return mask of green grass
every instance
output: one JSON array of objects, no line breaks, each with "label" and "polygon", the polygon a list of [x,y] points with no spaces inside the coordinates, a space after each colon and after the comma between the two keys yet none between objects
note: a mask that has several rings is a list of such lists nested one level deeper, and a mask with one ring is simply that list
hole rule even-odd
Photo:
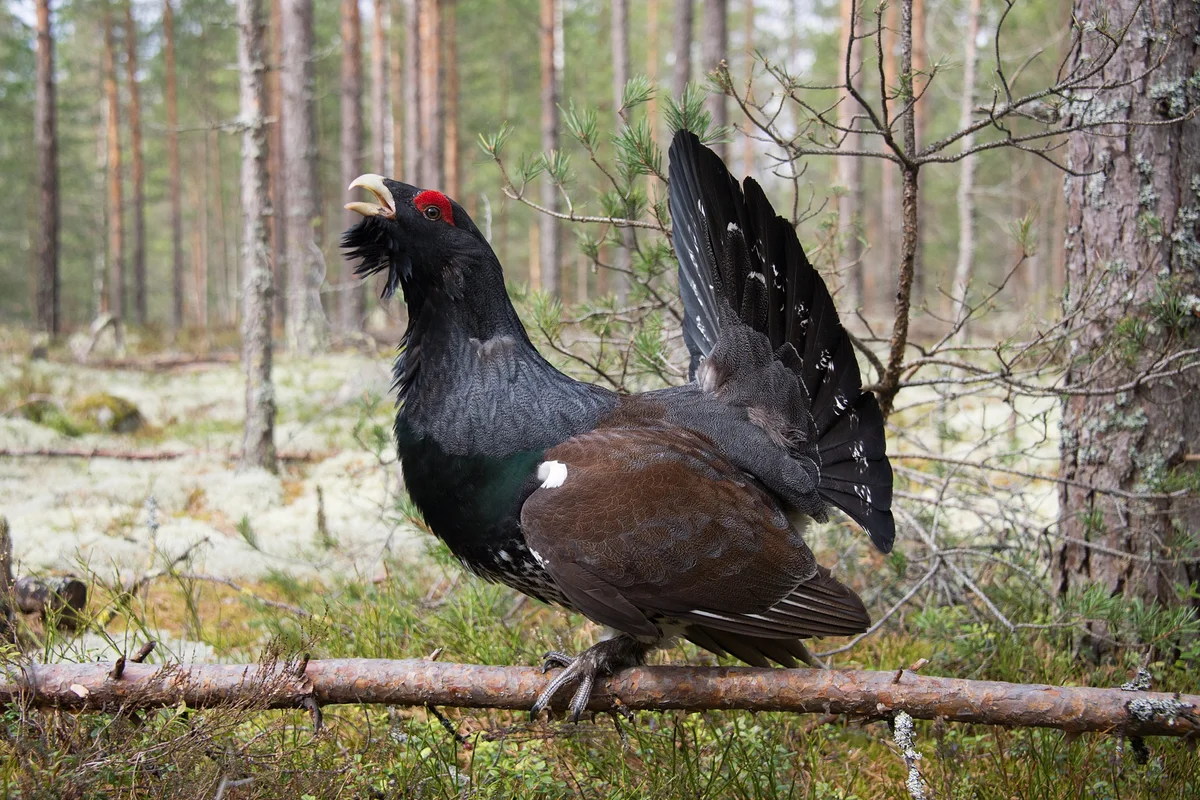
[{"label": "green grass", "polygon": [[[591,721],[530,723],[519,713],[445,709],[458,739],[426,710],[345,706],[325,708],[325,731],[314,734],[307,714],[231,707],[204,711],[173,708],[142,714],[61,714],[8,707],[0,718],[0,780],[10,797],[213,797],[221,781],[250,780],[226,789],[226,798],[317,797],[538,798],[906,798],[905,773],[885,721],[827,720],[809,715],[730,712],[639,712],[633,725],[602,715]],[[189,629],[189,636],[210,642],[224,660],[282,657],[305,652],[317,657],[420,658],[442,649],[440,660],[496,664],[534,664],[546,649],[580,650],[595,641],[597,629],[579,618],[530,602],[518,606],[515,593],[461,574],[442,554],[419,565],[391,564],[388,581],[322,584],[281,577],[259,583],[250,595],[214,585],[160,580],[147,597],[127,605],[107,629],[120,642],[122,631]],[[1092,735],[1070,741],[1060,732],[917,722],[924,777],[938,798],[1200,797],[1200,757],[1180,740],[1151,739],[1149,760],[1140,764],[1123,739]],[[837,665],[890,669],[926,657],[928,674],[1033,682],[1115,686],[1130,676],[1123,660],[1095,664],[1074,655],[1069,635],[1033,630],[1016,636],[971,620],[952,609],[929,608],[862,644]],[[1157,689],[1196,691],[1197,667],[1182,660],[1151,664]],[[713,662],[689,645],[659,653],[660,661]],[[260,603],[255,595],[298,605],[314,615],[305,619]],[[58,633],[40,652],[74,653],[71,642]],[[94,591],[93,612],[103,619],[107,594]]]}]

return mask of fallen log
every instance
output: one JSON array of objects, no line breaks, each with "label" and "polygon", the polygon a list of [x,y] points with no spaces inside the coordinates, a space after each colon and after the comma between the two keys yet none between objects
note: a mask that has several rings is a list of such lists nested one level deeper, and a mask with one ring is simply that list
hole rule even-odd
[{"label": "fallen log", "polygon": [[[215,451],[177,450],[130,450],[97,447],[95,448],[52,448],[22,449],[0,448],[0,457],[11,457],[74,458],[91,459],[98,458],[133,461],[160,461],[191,457],[213,457],[231,460],[239,460],[242,454],[236,452],[226,453]],[[336,452],[318,451],[284,451],[277,454],[278,459],[289,462],[317,462],[326,460],[334,456]]]},{"label": "fallen log", "polygon": [[[1132,736],[1200,736],[1200,696],[1101,688],[1048,686],[921,676],[911,672],[663,666],[628,669],[595,687],[588,709],[607,712],[619,706],[634,710],[688,710],[731,709],[839,714],[881,719],[903,710],[915,718],[1004,726],[1057,728],[1071,733],[1108,732]],[[185,704],[192,707],[311,708],[327,704],[381,704],[403,706],[439,706],[528,710],[548,679],[536,668],[467,665],[416,660],[333,659],[278,665],[193,664],[160,666],[126,663],[122,672],[107,663],[9,665],[0,676],[0,703],[72,710],[132,710]]]}]

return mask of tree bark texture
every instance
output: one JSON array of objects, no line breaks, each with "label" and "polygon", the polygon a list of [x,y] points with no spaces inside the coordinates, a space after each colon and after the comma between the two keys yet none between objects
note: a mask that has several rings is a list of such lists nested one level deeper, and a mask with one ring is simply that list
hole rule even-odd
[{"label": "tree bark texture", "polygon": [[422,123],[419,58],[420,46],[420,18],[422,10],[419,0],[405,0],[405,36],[403,102],[404,109],[403,132],[404,152],[402,180],[412,184],[420,185],[423,177],[420,173],[421,149],[421,127]]},{"label": "tree bark texture", "polygon": [[[959,227],[958,248],[953,287],[951,295],[957,306],[955,313],[956,322],[960,327],[957,337],[960,342],[967,338],[967,315],[969,311],[969,292],[973,269],[975,238],[974,173],[976,156],[968,155],[959,164],[960,173],[957,194],[957,207]],[[963,86],[960,102],[959,130],[968,128],[972,122],[975,99],[975,87],[978,58],[977,38],[982,4],[981,0],[971,0],[968,10],[967,26],[963,62]],[[974,134],[968,134],[962,138],[962,151],[969,151],[974,145]]]},{"label": "tree bark texture", "polygon": [[[899,387],[912,312],[912,299],[915,285],[916,261],[920,238],[918,166],[912,162],[901,166],[902,187],[901,192],[902,237],[892,331],[889,343],[889,352],[883,377],[881,389],[878,393],[881,410],[885,418],[891,414]],[[904,0],[900,8],[900,74],[912,75],[913,40],[913,0]],[[916,114],[908,113],[901,117],[904,153],[915,153],[917,147]],[[912,103],[912,82],[908,81],[908,94],[900,94],[900,103]]]},{"label": "tree bark texture", "polygon": [[[622,106],[624,88],[630,77],[631,66],[629,39],[628,0],[612,0],[611,37],[613,68],[613,93],[614,123],[617,130],[629,123],[629,116]],[[615,294],[622,303],[627,297],[630,282],[628,273],[631,269],[633,248],[635,244],[633,229],[627,227],[620,229],[621,243],[613,252],[613,263],[615,271],[613,275]]]},{"label": "tree bark texture", "polygon": [[[701,50],[702,71],[707,74],[714,73],[727,58],[728,50],[727,0],[704,0],[702,45]],[[714,126],[722,127],[728,124],[727,104],[725,95],[720,92],[714,92],[709,95],[708,103]],[[725,143],[713,145],[713,150],[725,160],[727,155]]]},{"label": "tree bark texture", "polygon": [[[914,130],[913,146],[908,152],[915,153],[923,146],[927,122],[932,110],[932,96],[921,96],[928,83],[928,51],[926,39],[926,17],[925,0],[911,0],[911,22],[906,36],[911,52],[911,62],[908,71],[910,75],[914,101],[910,113]],[[916,238],[913,268],[913,294],[919,307],[925,301],[926,273],[927,266],[924,262],[924,252],[925,236],[924,227],[918,224],[916,228]],[[920,214],[925,205],[923,188],[918,187],[917,213]]]},{"label": "tree bark texture", "polygon": [[[541,149],[548,157],[559,148],[559,125],[558,110],[561,75],[559,44],[560,7],[562,0],[541,0],[539,44],[541,80]],[[540,278],[540,288],[551,295],[559,295],[560,237],[561,233],[559,220],[548,214],[540,214],[538,220],[538,249],[536,271]],[[559,192],[547,169],[540,177],[540,204],[552,211],[558,211],[560,204]]]},{"label": "tree bark texture", "polygon": [[[341,119],[341,186],[346,187],[362,173],[383,170],[378,161],[369,169],[364,171],[362,160],[363,128],[361,19],[358,0],[341,0],[341,82],[340,87]],[[345,268],[339,293],[341,330],[345,333],[361,330],[365,308],[364,286],[349,270]],[[343,230],[352,227],[361,218],[355,212],[344,210],[342,222]]]},{"label": "tree bark texture", "polygon": [[[660,666],[627,669],[597,683],[587,707],[594,711],[611,711],[615,701],[632,710],[743,710],[838,714],[884,719],[901,710],[915,718],[977,724],[1053,728],[1071,732],[1104,732],[1135,736],[1183,736],[1200,732],[1200,696],[1082,687],[1061,687],[921,676],[909,671],[872,671]],[[263,708],[297,708],[310,699],[319,704],[369,703],[403,706],[440,706],[528,710],[549,679],[538,668],[465,665],[417,660],[333,659],[271,666],[219,664],[162,666],[126,663],[115,679],[113,663],[9,665],[0,680],[0,702],[75,710],[125,710],[183,705],[200,708],[238,703]],[[562,693],[553,708],[564,709],[570,693]]]},{"label": "tree bark texture", "polygon": [[[1200,451],[1200,376],[1194,353],[1200,345],[1200,321],[1194,299],[1200,292],[1200,128],[1191,118],[1180,122],[1099,131],[1107,135],[1071,134],[1068,144],[1069,167],[1084,175],[1066,179],[1067,218],[1065,314],[1079,316],[1084,326],[1073,348],[1067,375],[1068,394],[1063,407],[1061,477],[1070,481],[1060,489],[1060,527],[1067,540],[1057,554],[1057,581],[1060,594],[1099,584],[1107,593],[1173,605],[1187,601],[1177,593],[1200,580],[1199,511],[1195,490],[1169,491],[1194,484],[1197,465],[1186,458]],[[1179,0],[1147,6],[1133,1],[1076,0],[1073,17],[1082,25],[1105,18],[1133,22],[1123,45],[1104,69],[1103,80],[1134,82],[1105,97],[1104,107],[1085,112],[1109,114],[1112,119],[1168,122],[1196,109],[1200,96],[1193,87],[1200,58],[1200,17],[1192,3]],[[1164,379],[1138,381],[1151,365],[1167,355],[1191,352],[1191,357],[1177,356],[1172,368],[1189,367]],[[1106,45],[1097,35],[1086,35],[1076,58],[1098,58]],[[1106,494],[1110,488],[1136,493],[1158,492],[1161,496],[1138,501]],[[1128,558],[1089,548],[1089,543],[1140,557]],[[1106,392],[1104,388],[1135,383],[1128,391]]]},{"label": "tree bark texture", "polygon": [[460,85],[457,40],[457,0],[444,0],[443,37],[445,58],[444,69],[444,99],[445,105],[444,120],[444,180],[445,192],[461,202],[461,158],[459,146],[459,97]]},{"label": "tree bark texture", "polygon": [[388,105],[387,76],[388,52],[387,43],[388,9],[387,0],[373,0],[374,19],[371,28],[370,71],[371,75],[369,111],[371,123],[371,163],[369,171],[390,176],[387,129],[390,124],[390,115]]},{"label": "tree bark texture", "polygon": [[[848,274],[850,294],[848,308],[862,308],[865,301],[865,274],[861,241],[861,217],[864,195],[862,184],[862,159],[856,156],[838,158],[838,182],[844,189],[838,200],[838,216],[844,242],[843,258]],[[861,18],[857,0],[841,0],[842,33],[841,38],[842,48],[838,64],[845,82],[847,63],[849,70],[849,85],[861,90],[865,41],[851,41],[851,34],[861,35]],[[838,124],[845,138],[843,148],[850,150],[861,150],[863,137],[857,133],[845,133],[844,130],[855,124],[854,118],[858,103],[851,98],[848,89],[843,91],[838,110]]]},{"label": "tree bark texture", "polygon": [[287,229],[288,295],[287,331],[289,345],[299,356],[307,356],[326,348],[327,330],[319,292],[324,276],[324,260],[318,244],[316,228],[320,217],[313,65],[313,0],[282,0],[283,68],[281,78],[283,96],[284,142],[284,176]]},{"label": "tree bark texture", "polygon": [[276,456],[273,434],[275,413],[275,394],[271,376],[272,364],[272,282],[267,209],[266,147],[264,33],[262,0],[237,0],[240,113],[242,126],[241,195],[244,231],[242,241],[242,363],[246,379],[245,412],[242,465],[276,471]]},{"label": "tree bark texture", "polygon": [[39,228],[37,240],[35,314],[37,328],[55,337],[60,333],[61,319],[59,268],[60,207],[58,179],[58,142],[57,138],[54,66],[54,44],[49,0],[36,0],[36,29],[37,33],[34,129],[39,195]]},{"label": "tree bark texture", "polygon": [[130,136],[132,200],[132,254],[134,319],[140,326],[147,323],[147,285],[145,239],[145,187],[140,92],[137,76],[138,61],[137,52],[137,28],[132,9],[132,0],[124,0],[124,15],[127,87],[129,99],[129,112],[128,117]]},{"label": "tree bark texture", "polygon": [[183,326],[184,273],[182,231],[182,187],[179,146],[177,84],[175,54],[174,15],[171,0],[164,0],[163,13],[165,76],[166,134],[168,168],[171,240],[172,250],[171,273],[171,331],[178,332]]},{"label": "tree bark texture", "polygon": [[421,116],[419,175],[418,185],[424,188],[442,189],[443,185],[443,156],[442,57],[442,0],[423,2],[416,0],[421,7],[418,17],[419,29],[419,41],[416,63],[419,73],[420,98],[418,104]]},{"label": "tree bark texture", "polygon": [[681,98],[687,84],[691,79],[691,53],[693,38],[694,16],[694,0],[674,0],[673,43],[674,62],[672,70],[671,91],[676,100]]},{"label": "tree bark texture", "polygon": [[106,166],[108,215],[108,258],[110,270],[109,292],[101,306],[101,311],[111,311],[118,319],[123,320],[125,312],[125,289],[123,207],[121,172],[121,153],[119,131],[120,107],[117,80],[115,45],[110,0],[105,0],[103,19],[104,35],[104,90],[106,101]]},{"label": "tree bark texture", "polygon": [[271,208],[270,234],[274,293],[274,316],[277,324],[286,328],[287,308],[287,289],[286,218],[282,196],[282,185],[284,178],[283,154],[284,148],[284,122],[282,110],[282,0],[270,0],[269,47],[270,66],[267,78],[267,85],[270,121],[268,140],[269,153],[268,157],[269,193]]},{"label": "tree bark texture", "polygon": [[402,0],[398,0],[392,4],[392,23],[389,33],[388,45],[389,49],[388,76],[389,99],[392,116],[391,125],[392,135],[391,172],[389,176],[404,180],[402,172],[404,163],[404,121],[411,112],[404,108],[403,96],[406,90],[403,84],[404,55],[406,43],[404,39],[399,10],[403,5]]}]

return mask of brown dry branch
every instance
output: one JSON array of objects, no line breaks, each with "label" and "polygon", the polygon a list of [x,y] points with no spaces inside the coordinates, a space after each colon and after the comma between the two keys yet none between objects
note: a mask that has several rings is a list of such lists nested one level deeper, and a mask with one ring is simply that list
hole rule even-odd
[{"label": "brown dry branch", "polygon": [[[727,710],[782,711],[884,718],[903,711],[915,718],[1000,726],[1055,728],[1073,733],[1106,732],[1130,736],[1194,736],[1200,734],[1200,696],[1086,687],[1063,687],[921,676],[905,670],[898,681],[893,671],[870,671],[667,666],[628,669],[595,688],[588,708],[597,712],[611,711],[617,703],[631,710]],[[132,710],[185,704],[191,707],[246,706],[248,697],[260,708],[295,708],[350,703],[524,710],[530,708],[547,679],[537,668],[468,665],[418,660],[334,659],[285,664],[249,665],[205,664],[160,666],[126,663],[120,679],[112,679],[112,663],[9,665],[0,681],[0,703],[70,710]]]}]

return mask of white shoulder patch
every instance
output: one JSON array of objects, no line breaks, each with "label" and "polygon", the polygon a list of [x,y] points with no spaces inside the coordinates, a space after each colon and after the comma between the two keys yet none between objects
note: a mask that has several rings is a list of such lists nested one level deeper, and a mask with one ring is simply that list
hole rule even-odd
[{"label": "white shoulder patch", "polygon": [[567,466],[563,463],[558,461],[545,461],[539,465],[537,473],[537,478],[542,481],[541,488],[553,489],[561,487],[566,481],[568,474]]}]

